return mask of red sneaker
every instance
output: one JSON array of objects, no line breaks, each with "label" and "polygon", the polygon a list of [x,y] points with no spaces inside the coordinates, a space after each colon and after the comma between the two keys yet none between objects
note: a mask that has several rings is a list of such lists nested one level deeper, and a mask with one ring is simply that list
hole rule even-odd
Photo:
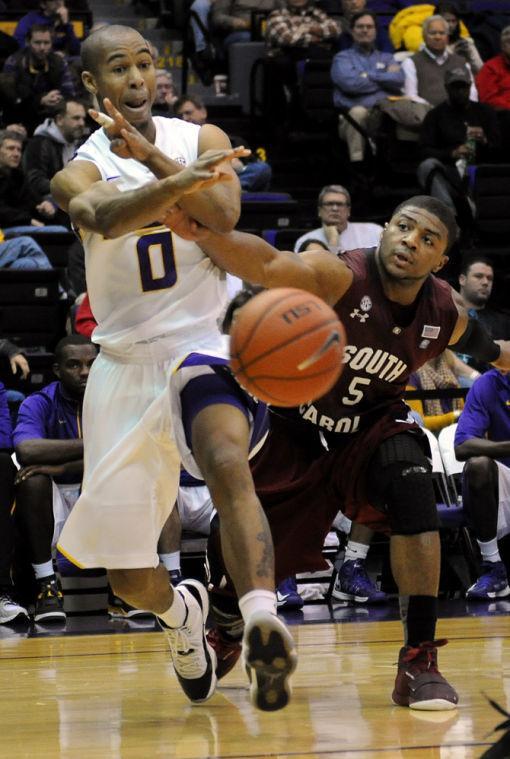
[{"label": "red sneaker", "polygon": [[213,627],[207,632],[206,636],[209,643],[216,653],[217,660],[216,675],[218,680],[224,677],[233,669],[239,658],[241,653],[241,639],[237,640],[230,639],[223,635],[217,627]]},{"label": "red sneaker", "polygon": [[437,667],[437,648],[446,644],[447,640],[443,639],[435,641],[422,643],[417,647],[406,646],[400,650],[398,666],[398,671],[392,696],[393,703],[400,706],[407,706],[413,709],[434,711],[449,710],[456,708],[458,701],[458,695],[454,689],[440,673]]}]

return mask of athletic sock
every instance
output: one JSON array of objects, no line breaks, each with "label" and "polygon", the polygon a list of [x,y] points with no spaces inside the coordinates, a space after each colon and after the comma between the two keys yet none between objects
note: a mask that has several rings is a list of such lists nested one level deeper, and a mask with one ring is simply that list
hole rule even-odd
[{"label": "athletic sock", "polygon": [[169,572],[173,570],[180,570],[180,551],[169,553],[160,553],[159,556],[161,562]]},{"label": "athletic sock", "polygon": [[437,598],[434,596],[418,595],[410,595],[406,621],[407,631],[407,645],[414,647],[418,647],[421,643],[434,640],[437,617]]},{"label": "athletic sock", "polygon": [[477,540],[478,544],[480,548],[482,559],[486,562],[494,563],[501,562],[501,559],[499,551],[497,538],[492,539],[492,540],[484,542]]},{"label": "athletic sock", "polygon": [[162,613],[158,614],[158,616],[168,627],[175,628],[182,627],[185,621],[187,613],[187,607],[183,597],[179,591],[175,590],[174,589],[172,602],[168,610]]},{"label": "athletic sock", "polygon": [[369,549],[369,545],[363,544],[353,541],[349,540],[346,547],[344,559],[344,562],[349,561],[361,559],[362,560],[366,559]]},{"label": "athletic sock", "polygon": [[45,579],[50,577],[54,577],[54,571],[53,564],[51,560],[40,564],[32,564],[33,569],[37,580]]},{"label": "athletic sock", "polygon": [[256,589],[245,594],[240,598],[238,602],[244,622],[246,623],[254,612],[264,610],[276,615],[277,611],[277,602],[275,592],[262,589]]}]

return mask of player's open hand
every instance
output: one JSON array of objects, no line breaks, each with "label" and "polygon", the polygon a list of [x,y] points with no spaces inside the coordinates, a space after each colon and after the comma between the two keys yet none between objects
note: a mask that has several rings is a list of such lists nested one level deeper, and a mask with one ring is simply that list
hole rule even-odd
[{"label": "player's open hand", "polygon": [[89,109],[89,115],[99,124],[103,127],[111,142],[110,147],[111,151],[122,158],[131,158],[142,162],[146,161],[154,150],[154,146],[132,125],[128,122],[120,112],[111,102],[107,97],[103,102],[106,113],[102,113],[95,109]]},{"label": "player's open hand", "polygon": [[173,186],[178,188],[184,194],[189,194],[218,183],[232,180],[233,174],[222,169],[221,164],[227,161],[248,156],[251,151],[241,146],[236,148],[226,149],[213,149],[205,151],[202,155],[177,174],[172,177]]}]

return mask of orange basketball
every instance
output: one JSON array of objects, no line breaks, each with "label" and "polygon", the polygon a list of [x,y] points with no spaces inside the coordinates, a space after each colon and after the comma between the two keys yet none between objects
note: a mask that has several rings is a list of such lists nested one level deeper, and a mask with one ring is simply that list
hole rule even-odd
[{"label": "orange basketball", "polygon": [[317,296],[295,288],[276,288],[258,294],[236,312],[230,332],[230,366],[237,380],[244,389],[264,402],[281,406],[291,407],[317,399],[331,389],[341,374],[343,367],[343,353],[346,341],[344,328],[333,309]]}]

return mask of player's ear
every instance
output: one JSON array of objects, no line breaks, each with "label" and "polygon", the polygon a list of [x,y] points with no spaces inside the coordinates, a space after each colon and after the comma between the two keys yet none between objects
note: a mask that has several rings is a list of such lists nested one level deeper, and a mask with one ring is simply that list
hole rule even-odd
[{"label": "player's ear", "polygon": [[82,75],[82,81],[87,91],[95,95],[97,94],[97,87],[94,76],[91,72],[87,71],[83,71],[81,77]]},{"label": "player's ear", "polygon": [[432,269],[433,273],[435,273],[439,271],[447,264],[449,260],[448,256],[443,255],[440,261],[437,266]]}]

